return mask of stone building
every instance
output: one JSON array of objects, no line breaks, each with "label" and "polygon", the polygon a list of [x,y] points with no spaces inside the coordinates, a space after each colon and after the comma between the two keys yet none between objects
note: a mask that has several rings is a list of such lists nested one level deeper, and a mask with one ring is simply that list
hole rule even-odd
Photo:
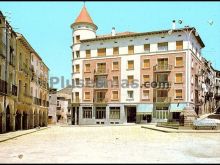
[{"label": "stone building", "polygon": [[171,29],[146,32],[117,32],[116,28],[112,28],[110,34],[101,35],[97,35],[97,28],[84,5],[79,15],[71,26],[73,42],[72,47],[72,81],[73,83],[71,108],[73,113],[73,124],[78,124],[82,125],[91,124],[113,124],[167,121],[178,121],[180,114],[185,107],[190,106],[197,112],[201,107],[199,100],[201,91],[200,84],[203,78],[200,76],[200,71],[203,67],[203,63],[201,51],[205,46],[195,27],[186,27],[178,29],[175,28],[175,22]]},{"label": "stone building", "polygon": [[3,133],[16,130],[15,129],[15,120],[17,105],[17,86],[16,77],[17,79],[16,70],[16,34],[5,18],[1,11],[0,12],[0,133]]},{"label": "stone building", "polygon": [[50,89],[49,92],[49,102],[48,117],[48,124],[56,124],[57,122],[57,114],[56,116],[57,108],[57,89]]},{"label": "stone building", "polygon": [[[47,82],[49,69],[43,62],[41,58],[40,63],[41,63],[40,70],[41,72],[39,78],[37,74],[37,81],[39,82],[40,86],[32,83],[34,79],[33,78],[36,70],[35,66],[31,65],[35,57],[39,57],[36,52],[22,34],[15,32],[6,20],[1,11],[0,14],[0,78],[0,133],[18,130],[29,129],[40,126],[47,126],[48,104],[48,87]],[[39,100],[38,106],[40,107],[36,107],[36,99],[32,96],[39,96],[38,102]],[[34,89],[39,94],[35,95]]]}]

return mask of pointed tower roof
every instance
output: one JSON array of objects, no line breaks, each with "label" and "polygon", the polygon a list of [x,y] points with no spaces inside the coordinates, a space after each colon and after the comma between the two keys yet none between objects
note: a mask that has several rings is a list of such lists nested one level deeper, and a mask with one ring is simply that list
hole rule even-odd
[{"label": "pointed tower roof", "polygon": [[86,5],[84,5],[79,15],[76,19],[75,21],[72,25],[72,26],[80,23],[85,23],[95,26],[96,30],[97,28],[97,27],[94,23],[87,10],[85,6]]}]

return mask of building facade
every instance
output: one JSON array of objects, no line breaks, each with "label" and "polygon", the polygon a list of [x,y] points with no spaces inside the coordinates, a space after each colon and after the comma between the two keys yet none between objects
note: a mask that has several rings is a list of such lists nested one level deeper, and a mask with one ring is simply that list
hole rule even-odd
[{"label": "building facade", "polygon": [[117,33],[114,27],[109,35],[96,35],[97,27],[92,20],[85,6],[84,6],[76,20],[71,26],[73,31],[72,36],[73,40],[72,51],[72,80],[73,84],[72,97],[72,103],[73,119],[75,124],[109,124],[138,123],[156,121],[160,121],[179,120],[180,113],[185,106],[191,106],[196,110],[202,108],[198,101],[200,98],[199,91],[200,92],[199,84],[202,80],[202,76],[198,76],[203,65],[202,62],[201,50],[205,45],[197,33],[195,28],[187,27],[180,29],[173,29],[140,33],[129,32]]},{"label": "building facade", "polygon": [[39,92],[43,93],[40,102],[41,102],[40,107],[38,110],[35,106],[35,100],[33,97],[35,93],[33,91],[33,80],[34,72],[36,68],[32,65],[32,54],[38,55],[22,34],[16,33],[6,20],[1,11],[0,14],[0,77],[0,133],[3,133],[17,130],[30,129],[39,126],[47,126],[48,102],[48,92],[47,87],[48,69],[44,63],[42,74],[44,78],[43,80],[39,79],[41,84],[43,81],[45,87],[36,87]]}]

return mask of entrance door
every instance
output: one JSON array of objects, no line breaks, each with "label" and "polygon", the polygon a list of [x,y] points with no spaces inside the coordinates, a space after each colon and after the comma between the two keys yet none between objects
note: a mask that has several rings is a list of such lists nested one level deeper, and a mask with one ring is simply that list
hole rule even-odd
[{"label": "entrance door", "polygon": [[136,107],[127,107],[127,123],[136,123]]}]

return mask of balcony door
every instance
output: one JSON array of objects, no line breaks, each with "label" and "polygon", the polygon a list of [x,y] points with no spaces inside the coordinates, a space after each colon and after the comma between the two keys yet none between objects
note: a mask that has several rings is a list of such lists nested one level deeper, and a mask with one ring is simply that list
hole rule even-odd
[{"label": "balcony door", "polygon": [[104,73],[106,70],[106,63],[98,63],[97,66],[97,71],[100,72]]},{"label": "balcony door", "polygon": [[168,74],[160,73],[161,74],[158,73],[156,77],[156,81],[159,82],[168,82]]},{"label": "balcony door", "polygon": [[99,88],[103,87],[107,87],[107,80],[106,76],[97,76],[96,79],[96,87],[100,87]]},{"label": "balcony door", "polygon": [[159,59],[157,60],[158,66],[168,66],[168,58],[161,58],[163,59]]},{"label": "balcony door", "polygon": [[100,91],[96,92],[96,98],[97,102],[103,102],[105,99],[106,92],[103,92]]}]

